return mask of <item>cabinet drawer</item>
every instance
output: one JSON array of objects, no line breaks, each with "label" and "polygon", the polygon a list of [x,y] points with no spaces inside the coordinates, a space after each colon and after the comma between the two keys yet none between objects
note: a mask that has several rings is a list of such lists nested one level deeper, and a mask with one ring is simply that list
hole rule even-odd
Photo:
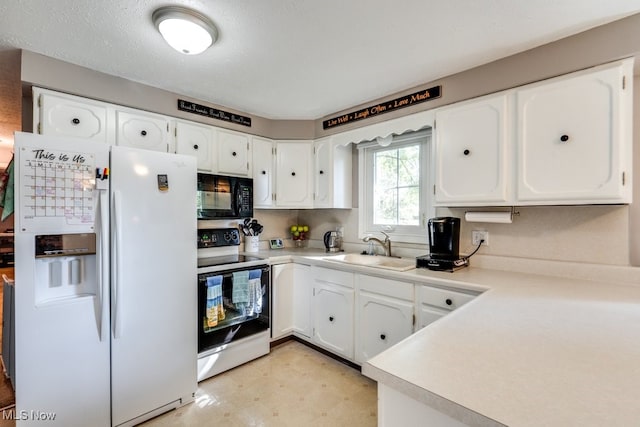
[{"label": "cabinet drawer", "polygon": [[319,267],[312,267],[312,275],[315,281],[335,284],[343,286],[350,288],[354,288],[354,274],[350,272],[335,270]]},{"label": "cabinet drawer", "polygon": [[419,300],[421,304],[427,304],[449,310],[453,310],[461,306],[474,299],[477,295],[470,294],[427,286],[421,286],[419,292]]},{"label": "cabinet drawer", "polygon": [[360,290],[368,291],[378,294],[409,301],[413,301],[414,288],[413,283],[404,282],[391,279],[387,279],[366,275],[359,274],[357,277],[358,283]]}]

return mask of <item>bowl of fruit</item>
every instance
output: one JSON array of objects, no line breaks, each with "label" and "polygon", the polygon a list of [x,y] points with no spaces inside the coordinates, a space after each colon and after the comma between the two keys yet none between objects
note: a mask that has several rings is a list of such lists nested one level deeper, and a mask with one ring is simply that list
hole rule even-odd
[{"label": "bowl of fruit", "polygon": [[290,232],[295,243],[295,247],[303,247],[304,241],[308,239],[309,227],[306,225],[292,225],[290,228]]}]

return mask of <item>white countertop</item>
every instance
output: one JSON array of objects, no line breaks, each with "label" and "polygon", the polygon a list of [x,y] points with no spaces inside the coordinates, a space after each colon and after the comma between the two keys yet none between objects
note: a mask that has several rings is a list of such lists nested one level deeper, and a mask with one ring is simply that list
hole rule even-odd
[{"label": "white countertop", "polygon": [[546,426],[640,426],[640,285],[579,280],[547,276],[488,270],[471,267],[452,273],[435,272],[422,269],[398,272],[362,267],[348,266],[320,260],[326,254],[298,250],[281,255],[280,262],[291,260],[395,278],[402,280],[485,292],[477,298],[363,364],[363,374],[453,417],[473,425]]}]

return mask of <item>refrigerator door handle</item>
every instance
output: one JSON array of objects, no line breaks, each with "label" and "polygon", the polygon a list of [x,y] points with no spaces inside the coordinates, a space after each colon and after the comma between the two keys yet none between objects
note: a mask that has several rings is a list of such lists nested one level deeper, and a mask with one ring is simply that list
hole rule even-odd
[{"label": "refrigerator door handle", "polygon": [[104,286],[108,279],[108,258],[107,256],[109,248],[108,243],[108,203],[105,201],[106,195],[104,190],[99,190],[97,201],[98,205],[97,212],[98,212],[99,246],[97,263],[98,267],[98,301],[96,313],[99,340],[103,341],[103,314],[105,311],[105,305],[108,300],[104,295]]},{"label": "refrigerator door handle", "polygon": [[113,191],[113,224],[112,255],[113,259],[112,290],[112,315],[113,323],[112,327],[114,340],[120,338],[122,334],[122,316],[120,304],[121,292],[120,288],[122,279],[121,245],[122,240],[121,229],[121,195],[120,191]]}]

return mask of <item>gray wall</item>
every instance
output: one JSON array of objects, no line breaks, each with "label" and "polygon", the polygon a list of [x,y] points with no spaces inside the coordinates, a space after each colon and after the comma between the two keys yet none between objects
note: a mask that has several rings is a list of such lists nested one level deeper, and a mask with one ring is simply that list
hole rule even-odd
[{"label": "gray wall", "polygon": [[[536,48],[456,74],[444,77],[387,97],[374,100],[336,113],[316,121],[315,132],[318,137],[328,135],[410,114],[435,108],[444,105],[496,92],[620,59],[640,55],[640,13],[627,18]],[[322,120],[342,114],[432,87],[438,85],[442,85],[442,97],[434,100],[346,125],[336,127],[325,131],[322,127]],[[428,54],[428,43],[425,43],[425,54]],[[640,66],[636,60],[636,75]]]},{"label": "gray wall", "polygon": [[[276,121],[254,116],[222,106],[213,104],[92,70],[25,50],[22,54],[22,81],[25,86],[33,85],[125,106],[158,113],[261,136],[280,139],[313,138],[313,121]],[[177,105],[177,98],[184,99],[233,113],[252,117],[252,126],[248,127],[179,111]]]}]

